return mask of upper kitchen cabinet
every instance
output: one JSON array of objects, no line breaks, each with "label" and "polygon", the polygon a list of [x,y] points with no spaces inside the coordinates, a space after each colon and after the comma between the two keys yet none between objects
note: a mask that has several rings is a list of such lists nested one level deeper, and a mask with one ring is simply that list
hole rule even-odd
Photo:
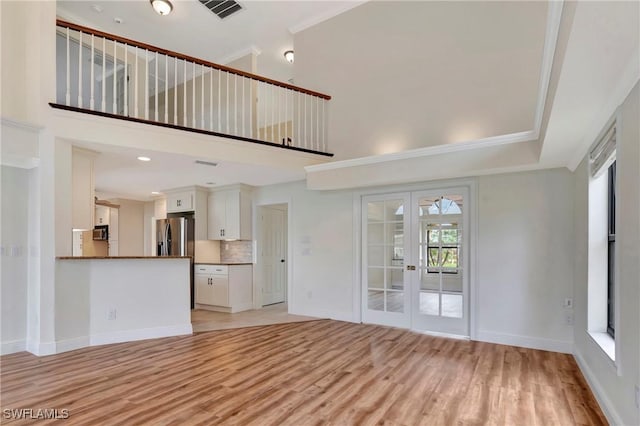
[{"label": "upper kitchen cabinet", "polygon": [[242,185],[213,191],[209,196],[208,204],[209,218],[208,234],[210,240],[250,240],[252,236],[251,191],[249,187]]},{"label": "upper kitchen cabinet", "polygon": [[110,225],[110,218],[111,208],[107,206],[101,205],[96,205],[95,210],[95,226],[102,225]]},{"label": "upper kitchen cabinet", "polygon": [[168,213],[189,212],[194,211],[195,197],[195,189],[190,191],[186,191],[174,193],[167,194],[167,198],[166,211]]},{"label": "upper kitchen cabinet", "polygon": [[95,191],[94,170],[94,160],[97,153],[89,150],[73,147],[72,154],[72,228],[78,230],[88,230],[94,228],[94,195]]},{"label": "upper kitchen cabinet", "polygon": [[[185,213],[194,213],[195,225],[195,240],[206,240],[208,235],[208,206],[207,204],[208,190],[205,188],[197,186],[181,188],[163,191],[166,195],[166,214]],[[158,213],[158,207],[156,203],[156,213]]]}]

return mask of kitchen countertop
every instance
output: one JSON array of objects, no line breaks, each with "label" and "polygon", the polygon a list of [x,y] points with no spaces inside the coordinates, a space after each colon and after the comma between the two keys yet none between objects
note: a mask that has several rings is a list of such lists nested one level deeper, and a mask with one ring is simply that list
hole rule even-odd
[{"label": "kitchen countertop", "polygon": [[55,258],[58,260],[94,260],[98,259],[113,260],[138,259],[188,259],[192,256],[61,256]]},{"label": "kitchen countertop", "polygon": [[252,265],[254,264],[250,262],[238,263],[227,263],[219,262],[215,263],[203,262],[198,262],[194,264],[197,265],[223,265],[227,266],[240,265]]}]

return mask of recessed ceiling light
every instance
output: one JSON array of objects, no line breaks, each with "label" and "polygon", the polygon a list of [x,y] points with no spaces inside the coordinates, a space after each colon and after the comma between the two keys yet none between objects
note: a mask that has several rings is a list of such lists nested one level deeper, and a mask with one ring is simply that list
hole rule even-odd
[{"label": "recessed ceiling light", "polygon": [[140,161],[147,162],[151,161],[151,158],[144,156],[140,156],[136,158]]},{"label": "recessed ceiling light", "polygon": [[153,8],[159,15],[163,16],[167,15],[172,12],[173,7],[170,1],[168,0],[150,0],[150,2]]},{"label": "recessed ceiling light", "polygon": [[152,191],[151,194],[154,195],[161,195],[161,192],[156,191]]}]

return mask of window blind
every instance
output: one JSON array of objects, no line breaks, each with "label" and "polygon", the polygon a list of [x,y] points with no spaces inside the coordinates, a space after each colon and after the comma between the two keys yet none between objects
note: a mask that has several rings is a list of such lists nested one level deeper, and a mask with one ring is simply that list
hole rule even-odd
[{"label": "window blind", "polygon": [[614,122],[606,132],[602,138],[597,141],[590,151],[589,157],[591,174],[594,178],[599,176],[603,172],[612,164],[615,159],[616,149],[616,122]]}]

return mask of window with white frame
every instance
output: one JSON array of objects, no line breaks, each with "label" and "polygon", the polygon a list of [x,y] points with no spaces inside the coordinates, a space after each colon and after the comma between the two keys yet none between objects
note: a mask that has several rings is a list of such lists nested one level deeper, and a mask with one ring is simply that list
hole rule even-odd
[{"label": "window with white frame", "polygon": [[590,151],[589,158],[590,179],[589,184],[589,242],[588,265],[588,331],[596,342],[612,360],[615,360],[615,329],[616,257],[616,124],[614,120],[601,135]]}]

